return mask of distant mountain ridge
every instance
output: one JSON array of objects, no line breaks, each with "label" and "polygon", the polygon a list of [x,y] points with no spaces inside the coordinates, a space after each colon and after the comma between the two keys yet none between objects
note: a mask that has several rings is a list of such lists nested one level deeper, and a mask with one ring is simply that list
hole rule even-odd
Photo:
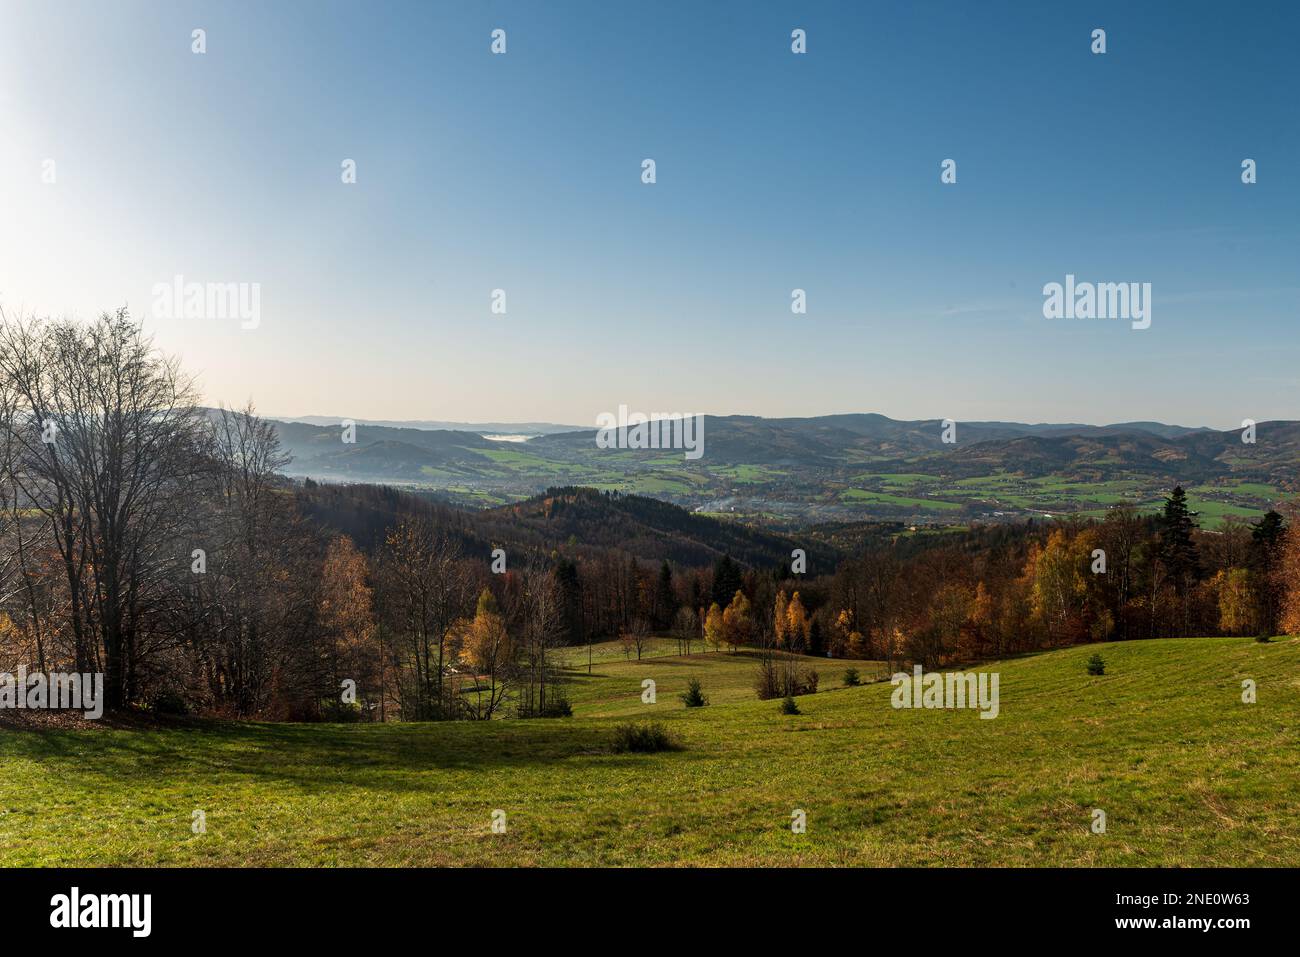
[{"label": "distant mountain ridge", "polygon": [[[1141,434],[1172,441],[1197,433],[1213,433],[1213,429],[1148,422],[1136,422],[1102,426],[1078,424],[1032,424],[1009,422],[958,421],[955,425],[955,443],[944,442],[944,420],[895,420],[876,413],[856,413],[803,418],[764,418],[756,416],[704,416],[705,454],[749,463],[801,461],[839,461],[842,450],[853,449],[877,455],[896,456],[963,447],[990,441],[1005,441],[1029,437],[1056,438],[1072,436],[1093,437]],[[540,448],[552,443],[571,445],[594,442],[595,428],[538,437],[535,444]]]},{"label": "distant mountain ridge", "polygon": [[[400,429],[439,430],[516,435],[538,435],[581,430],[579,426],[542,422],[521,422],[515,423],[493,422],[462,422],[431,420],[374,420],[353,418],[358,425],[377,426]],[[295,417],[285,416],[264,416],[277,422],[302,423],[320,426],[339,425],[347,416],[308,415]]]},{"label": "distant mountain ridge", "polygon": [[[1149,510],[1175,483],[1195,488],[1214,519],[1255,514],[1300,490],[1300,422],[1258,422],[1254,442],[1243,442],[1241,432],[1140,421],[1107,425],[956,421],[954,441],[946,441],[944,420],[897,420],[874,413],[769,419],[756,416],[704,416],[703,458],[688,461],[682,450],[599,448],[595,428],[537,434],[523,442],[504,442],[484,437],[494,432],[409,428],[357,422],[354,431],[335,421],[324,423],[274,421],[284,449],[293,457],[286,473],[331,482],[368,482],[426,488],[453,504],[483,507],[510,505],[557,487],[585,487],[662,499],[698,512],[758,518],[777,527],[868,518],[912,523],[1015,520],[1042,514],[1093,513],[1127,502]],[[494,423],[517,435],[520,424]]]},{"label": "distant mountain ridge", "polygon": [[[1195,434],[1219,434],[1204,428],[1141,422],[1105,426],[1000,422],[957,422],[954,444],[945,443],[943,420],[895,420],[873,412],[802,418],[767,419],[756,416],[704,416],[705,455],[721,464],[831,467],[844,464],[846,452],[873,458],[900,459],[927,452],[962,449],[988,442],[1007,442],[1030,437],[1043,439],[1116,437],[1130,434],[1170,442]],[[483,437],[492,434],[525,434],[522,430],[539,423],[485,423],[480,430],[401,426],[355,419],[355,442],[345,443],[342,420],[316,416],[312,421],[273,420],[286,450],[293,456],[290,474],[365,480],[419,482],[478,477],[500,477],[510,446]],[[556,457],[570,464],[594,450],[596,430],[549,426],[564,430],[539,434],[516,446],[525,456]],[[536,494],[557,477],[579,477],[559,464],[537,477]],[[1043,458],[1046,447],[1029,458]]]}]

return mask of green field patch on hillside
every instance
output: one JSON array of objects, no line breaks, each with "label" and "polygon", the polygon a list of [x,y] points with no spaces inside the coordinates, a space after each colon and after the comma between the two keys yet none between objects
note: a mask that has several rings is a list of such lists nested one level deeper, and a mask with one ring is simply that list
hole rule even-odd
[{"label": "green field patch on hillside", "polygon": [[564,462],[553,461],[530,452],[515,448],[495,448],[478,450],[480,454],[497,464],[517,471],[526,470],[531,474],[546,475],[550,474],[561,475],[579,471],[587,471],[584,467]]},{"label": "green field patch on hillside", "polygon": [[1239,497],[1264,504],[1270,504],[1285,500],[1288,496],[1282,490],[1268,484],[1255,482],[1233,482],[1229,481],[1222,484],[1193,486],[1187,489],[1188,494],[1202,496],[1222,496]]},{"label": "green field patch on hillside", "polygon": [[941,477],[925,473],[891,473],[865,472],[850,477],[852,482],[870,485],[880,485],[890,489],[908,489],[918,486],[935,484],[942,481]]},{"label": "green field patch on hillside", "polygon": [[463,478],[463,473],[453,470],[441,468],[433,466],[425,465],[420,468],[419,472],[419,476],[423,479],[434,481],[457,480]]},{"label": "green field patch on hillside", "polygon": [[615,491],[631,494],[689,494],[701,480],[692,473],[679,473],[675,475],[649,471],[645,472],[632,473],[618,480],[588,483],[591,487],[601,491]]},{"label": "green field patch on hillside", "polygon": [[953,484],[960,488],[983,488],[1002,487],[1010,485],[1022,485],[1028,481],[1025,477],[1004,472],[998,472],[992,474],[956,480]]},{"label": "green field patch on hillside", "polygon": [[789,474],[788,470],[779,469],[767,466],[746,464],[731,466],[709,468],[710,473],[727,478],[736,483],[749,484],[765,483],[783,478]]},{"label": "green field patch on hillside", "polygon": [[840,494],[841,499],[859,504],[868,504],[924,510],[945,511],[958,510],[962,508],[961,504],[935,499],[912,497],[860,489],[845,489]]},{"label": "green field patch on hillside", "polygon": [[[1216,501],[1196,496],[1188,495],[1188,506],[1194,512],[1198,513],[1198,521],[1204,527],[1217,527],[1227,516],[1235,516],[1252,519],[1257,519],[1265,513],[1263,508]],[[1163,508],[1163,501],[1153,505],[1158,508]]]}]

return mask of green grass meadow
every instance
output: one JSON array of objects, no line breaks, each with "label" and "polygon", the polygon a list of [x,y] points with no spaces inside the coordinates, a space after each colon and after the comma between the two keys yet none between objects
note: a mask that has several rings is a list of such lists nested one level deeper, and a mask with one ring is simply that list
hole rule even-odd
[{"label": "green grass meadow", "polygon": [[[977,711],[895,710],[888,682],[841,687],[844,667],[857,666],[866,682],[883,674],[880,663],[816,661],[822,690],[799,699],[802,715],[787,717],[752,693],[754,658],[743,651],[674,656],[675,643],[659,642],[645,661],[626,660],[615,646],[601,646],[589,677],[582,648],[572,652],[574,718],[437,724],[321,725],[214,722],[160,729],[0,730],[0,865],[550,865],[1297,866],[1300,858],[1300,641],[1213,638],[1090,645],[1034,655],[980,667],[1000,674],[1000,715],[983,721]],[[625,719],[661,719],[681,741],[682,750],[650,754],[610,753],[611,728]],[[691,676],[701,679],[710,705],[688,711],[677,698]],[[1098,651],[1106,660],[1106,675],[1089,677],[1085,661]],[[656,681],[657,704],[642,703],[642,681]],[[1256,681],[1258,703],[1242,703],[1244,679]],[[1106,812],[1106,833],[1090,830],[1095,807]],[[806,812],[807,833],[791,832],[794,810]],[[492,833],[492,813],[506,812],[506,833]],[[191,832],[195,809],[206,813],[206,833]]]}]

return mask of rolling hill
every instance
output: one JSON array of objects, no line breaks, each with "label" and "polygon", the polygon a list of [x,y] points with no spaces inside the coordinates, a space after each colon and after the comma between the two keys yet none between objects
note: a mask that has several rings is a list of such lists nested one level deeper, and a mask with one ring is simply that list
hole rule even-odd
[{"label": "rolling hill", "polygon": [[459,508],[402,490],[372,486],[326,485],[296,490],[300,512],[328,529],[345,533],[366,550],[378,547],[385,532],[408,513],[425,513],[467,553],[485,555],[498,546],[517,556],[531,552],[546,555],[557,550],[569,555],[590,555],[609,550],[652,562],[667,560],[685,566],[708,566],[726,553],[744,565],[770,567],[788,564],[793,548],[804,548],[811,567],[831,568],[844,556],[844,550],[813,535],[797,539],[739,522],[692,513],[672,504],[645,497],[577,488],[557,488],[515,504],[477,510]]},{"label": "rolling hill", "polygon": [[594,430],[549,433],[521,442],[494,441],[474,432],[358,424],[355,444],[344,444],[340,427],[287,421],[276,424],[285,448],[293,457],[288,473],[333,482],[382,482],[431,489],[452,502],[481,508],[517,503],[555,486],[580,486],[652,497],[701,512],[733,514],[776,527],[801,527],[814,522],[872,519],[919,523],[1017,520],[1047,514],[1097,514],[1122,502],[1146,509],[1155,507],[1176,483],[1191,488],[1214,522],[1230,515],[1254,516],[1296,492],[1300,457],[1300,422],[1260,422],[1253,445],[1241,442],[1241,433],[1145,422],[1105,426],[987,422],[957,423],[955,443],[945,443],[940,420],[901,421],[873,413],[769,420],[752,416],[705,416],[703,458],[688,461],[679,450],[598,449]]},{"label": "rolling hill", "polygon": [[[104,866],[688,865],[961,866],[1300,866],[1300,831],[1294,811],[1294,783],[1300,773],[1300,640],[1168,639],[1070,648],[981,666],[1000,675],[1000,715],[983,721],[974,710],[896,710],[888,683],[839,688],[844,662],[818,661],[823,691],[798,699],[802,715],[787,717],[751,692],[754,660],[743,652],[629,660],[602,648],[590,675],[575,661],[571,689],[575,717],[563,720],[327,725],[204,722],[202,735],[193,726],[45,731],[5,730],[0,739],[0,864]],[[611,753],[612,727],[625,720],[661,720],[685,749],[651,754]],[[675,696],[695,676],[712,703],[689,711]],[[1106,657],[1106,675],[1088,676],[1085,660],[1096,651]],[[1245,678],[1258,682],[1258,704],[1240,701]],[[206,834],[191,833],[191,811],[206,811]],[[640,700],[646,677],[657,682],[656,704]],[[506,811],[507,833],[491,833],[495,809]],[[1105,834],[1090,829],[1095,808],[1106,811]],[[793,811],[806,813],[807,833],[791,832]]]}]

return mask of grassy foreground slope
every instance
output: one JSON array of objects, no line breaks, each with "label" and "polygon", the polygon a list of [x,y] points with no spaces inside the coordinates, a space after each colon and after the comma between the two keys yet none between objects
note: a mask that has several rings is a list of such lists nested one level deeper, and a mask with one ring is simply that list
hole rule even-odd
[{"label": "grassy foreground slope", "polygon": [[[322,726],[231,723],[171,730],[0,731],[0,864],[400,865],[405,864],[988,865],[1300,865],[1300,640],[1192,639],[1078,647],[990,665],[1001,674],[1001,715],[982,721],[976,711],[893,710],[888,683],[836,689],[843,663],[818,662],[825,691],[799,700],[803,715],[788,718],[747,693],[752,661],[723,653],[641,662],[606,659],[574,687],[575,719],[442,725]],[[648,755],[607,753],[610,727],[631,714],[663,719],[681,737],[686,750]],[[688,712],[674,696],[691,673],[700,676],[714,704]],[[1084,661],[1097,650],[1106,657],[1107,675],[1090,678]],[[641,678],[658,681],[658,704],[640,704]],[[1248,677],[1258,685],[1258,704],[1241,703],[1241,684]],[[1089,830],[1093,808],[1106,810],[1106,834]],[[493,809],[507,812],[507,833],[491,833]],[[792,810],[806,811],[807,833],[791,833]],[[190,832],[194,809],[206,811],[207,833]]]}]

